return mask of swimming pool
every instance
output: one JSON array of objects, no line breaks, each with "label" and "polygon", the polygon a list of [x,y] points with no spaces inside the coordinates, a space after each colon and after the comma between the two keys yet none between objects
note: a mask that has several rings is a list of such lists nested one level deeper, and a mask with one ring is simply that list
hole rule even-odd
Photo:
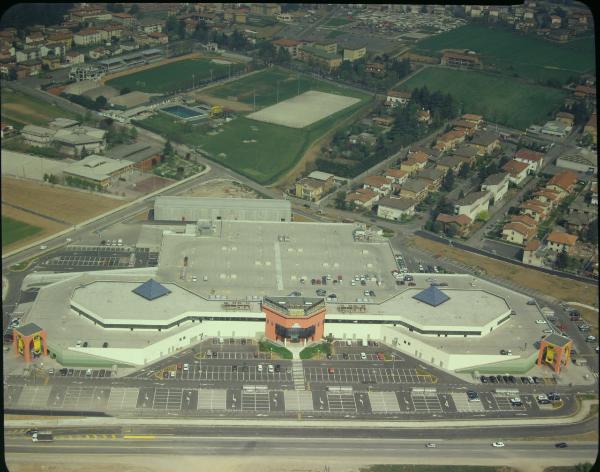
[{"label": "swimming pool", "polygon": [[190,107],[185,106],[181,105],[174,105],[168,107],[162,108],[161,111],[171,114],[184,119],[187,119],[201,116],[203,113]]}]

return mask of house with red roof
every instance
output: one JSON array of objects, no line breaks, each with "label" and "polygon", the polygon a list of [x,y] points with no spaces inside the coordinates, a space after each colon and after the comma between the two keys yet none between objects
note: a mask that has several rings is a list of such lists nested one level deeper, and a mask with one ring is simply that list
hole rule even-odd
[{"label": "house with red roof", "polygon": [[529,165],[522,162],[517,161],[513,159],[513,160],[507,162],[501,169],[509,173],[509,181],[518,186],[527,177],[527,173]]},{"label": "house with red roof", "polygon": [[544,159],[544,154],[539,152],[534,151],[525,148],[521,148],[515,153],[514,160],[524,163],[528,165],[528,173],[535,173],[539,171],[543,165]]}]

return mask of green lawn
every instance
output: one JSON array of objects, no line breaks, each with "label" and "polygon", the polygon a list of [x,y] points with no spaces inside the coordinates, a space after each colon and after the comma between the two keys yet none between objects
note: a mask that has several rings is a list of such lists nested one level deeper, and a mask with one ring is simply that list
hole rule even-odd
[{"label": "green lawn", "polygon": [[473,466],[451,465],[412,465],[395,464],[391,465],[373,465],[367,468],[361,468],[359,472],[501,472],[516,472],[516,469],[502,466]]},{"label": "green lawn", "polygon": [[327,343],[320,343],[307,347],[300,352],[300,359],[310,359],[317,356],[322,355],[326,355],[331,353],[331,344]]},{"label": "green lawn", "polygon": [[353,21],[343,18],[332,18],[326,22],[324,26],[330,26],[335,27],[345,25],[352,22]]},{"label": "green lawn", "polygon": [[237,97],[238,101],[249,104],[254,104],[253,94],[256,93],[256,108],[268,106],[277,103],[277,91],[279,91],[279,102],[310,90],[340,94],[363,99],[367,97],[367,94],[359,92],[306,76],[275,67],[251,75],[230,83],[209,90],[205,93],[218,98],[226,98]]},{"label": "green lawn", "polygon": [[56,118],[61,117],[72,119],[79,119],[76,114],[66,111],[56,106],[43,101],[33,98],[18,91],[13,90],[7,87],[3,87],[0,95],[1,113],[2,121],[10,124],[19,128],[28,124],[44,126]]},{"label": "green lawn", "polygon": [[498,28],[491,28],[480,25],[470,24],[439,35],[429,37],[417,43],[416,48],[422,51],[440,51],[447,48],[452,49],[471,49],[481,54],[485,66],[495,64],[500,71],[530,79],[544,81],[552,78],[564,81],[570,76],[575,76],[595,70],[594,38],[590,37],[563,44],[553,43],[531,35],[523,35]]},{"label": "green lawn", "polygon": [[42,231],[42,229],[8,217],[2,216],[1,220],[2,224],[2,248],[12,243],[28,237]]},{"label": "green lawn", "polygon": [[566,91],[553,88],[524,83],[518,80],[477,72],[446,69],[432,67],[424,69],[406,82],[401,85],[400,90],[409,90],[426,85],[430,91],[438,90],[453,95],[462,105],[462,112],[480,114],[487,120],[519,129],[524,129],[535,123],[540,124],[552,118],[552,112],[557,109],[567,95]]},{"label": "green lawn", "polygon": [[[218,78],[225,77],[229,74],[229,65],[215,63],[210,59],[190,59],[167,64],[143,71],[109,80],[106,84],[120,90],[124,88],[150,93],[165,93],[190,88],[193,80],[197,84],[202,80],[210,80],[212,71],[213,80]],[[231,74],[245,67],[241,64],[235,64],[231,63]]]},{"label": "green lawn", "polygon": [[293,356],[291,351],[284,347],[262,339],[259,343],[259,350],[262,352],[272,352],[277,354],[283,359],[287,359],[292,360]]},{"label": "green lawn", "polygon": [[[293,128],[256,121],[240,116],[223,125],[220,132],[215,134],[200,125],[192,128],[164,115],[159,114],[137,123],[142,126],[166,137],[172,141],[184,143],[201,149],[210,155],[212,159],[262,184],[271,183],[293,167],[310,145],[338,123],[364,106],[370,98],[365,94],[344,89],[327,83],[301,77],[301,83],[307,87],[314,83],[314,89],[338,93],[342,92],[346,95],[361,98],[361,101],[322,120],[302,129]],[[227,97],[230,93],[223,91],[224,87],[230,90],[240,87],[238,81],[247,84],[250,80],[258,85],[264,85],[260,78],[272,81],[274,77],[287,75],[277,71],[266,71],[220,87],[220,94],[210,93],[216,96]],[[294,87],[286,89],[279,92],[281,100],[295,95]],[[276,97],[265,94],[260,101],[266,105],[275,104]],[[306,88],[300,92],[310,90]]]}]

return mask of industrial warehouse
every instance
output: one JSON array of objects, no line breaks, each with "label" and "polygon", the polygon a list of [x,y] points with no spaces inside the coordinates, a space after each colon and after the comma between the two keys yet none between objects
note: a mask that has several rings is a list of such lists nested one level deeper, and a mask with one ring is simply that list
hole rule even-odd
[{"label": "industrial warehouse", "polygon": [[[425,363],[450,371],[467,371],[500,366],[503,372],[528,370],[539,357],[535,344],[542,338],[544,328],[535,322],[542,316],[537,305],[529,304],[526,296],[466,274],[411,274],[399,279],[394,253],[387,239],[359,224],[237,220],[239,214],[222,212],[218,217],[191,223],[206,206],[206,199],[196,198],[198,205],[194,210],[193,198],[178,200],[168,196],[172,208],[189,208],[189,212],[162,216],[162,220],[186,220],[184,224],[145,225],[144,230],[159,239],[160,255],[157,267],[73,273],[31,274],[25,278],[22,289],[41,287],[26,319],[43,330],[49,353],[64,365],[144,366],[211,337],[243,337],[304,345],[328,336],[346,340],[378,340]],[[259,216],[267,203],[273,208],[285,208],[289,202],[268,200],[245,200],[246,209],[253,207]],[[165,202],[157,200],[157,209]]]}]

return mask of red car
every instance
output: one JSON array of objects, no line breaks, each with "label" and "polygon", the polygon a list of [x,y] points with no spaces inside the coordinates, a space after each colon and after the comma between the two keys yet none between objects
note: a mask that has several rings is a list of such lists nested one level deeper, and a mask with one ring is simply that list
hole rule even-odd
[{"label": "red car", "polygon": [[377,356],[378,360],[382,360],[381,361],[385,360],[384,354],[382,352],[378,352],[380,353],[377,353]]},{"label": "red car", "polygon": [[329,367],[328,369],[328,373],[330,374],[334,374],[334,369],[333,367]]},{"label": "red car", "polygon": [[181,370],[183,368],[183,364],[182,363],[178,363],[177,365],[177,369]]}]

